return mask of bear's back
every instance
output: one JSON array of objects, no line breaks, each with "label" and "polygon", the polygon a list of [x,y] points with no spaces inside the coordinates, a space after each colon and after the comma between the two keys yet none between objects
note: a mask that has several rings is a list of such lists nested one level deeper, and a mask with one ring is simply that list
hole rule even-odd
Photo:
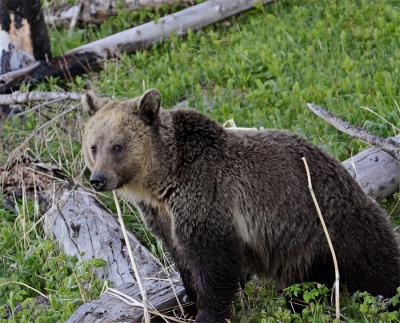
[{"label": "bear's back", "polygon": [[[242,130],[227,130],[205,116],[192,111],[179,111],[175,116],[175,127],[181,170],[186,181],[191,181],[196,191],[206,192],[204,202],[218,209],[217,214],[224,214],[227,209],[238,235],[247,251],[252,265],[259,263],[258,270],[264,270],[268,265],[269,276],[279,281],[288,281],[296,277],[302,278],[307,267],[312,265],[316,254],[323,258],[330,259],[329,251],[318,216],[309,191],[307,177],[302,157],[306,158],[309,166],[314,190],[334,244],[342,252],[349,252],[349,248],[357,248],[360,240],[366,240],[388,230],[388,223],[384,213],[362,190],[340,163],[318,148],[308,143],[302,138],[284,131],[270,130],[250,131]],[[372,228],[359,230],[366,225]]]}]

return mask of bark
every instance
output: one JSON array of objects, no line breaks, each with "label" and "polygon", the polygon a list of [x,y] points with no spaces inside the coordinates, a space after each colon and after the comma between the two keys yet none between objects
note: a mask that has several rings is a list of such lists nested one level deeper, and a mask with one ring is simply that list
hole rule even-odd
[{"label": "bark", "polygon": [[28,66],[36,60],[45,60],[51,57],[50,43],[40,4],[40,0],[26,0],[20,1],[0,0],[0,20],[1,24],[0,39],[0,74],[2,74]]},{"label": "bark", "polygon": [[[369,148],[348,159],[343,162],[344,166],[360,185],[366,193],[378,201],[383,199],[392,195],[400,190],[400,161],[392,154],[384,150],[377,148]],[[395,137],[391,139],[400,142],[400,137]]]},{"label": "bark", "polygon": [[57,77],[61,79],[72,81],[73,76],[92,72],[98,70],[101,66],[101,60],[96,54],[89,52],[81,53],[71,54],[54,58],[46,62],[42,61],[26,67],[23,71],[19,70],[14,71],[1,75],[0,76],[0,94],[10,93],[20,88],[21,84],[34,84],[44,80],[48,77]]},{"label": "bark", "polygon": [[[23,82],[31,84],[40,81],[49,76],[73,76],[85,73],[100,67],[101,60],[118,56],[121,52],[130,53],[143,49],[155,43],[160,42],[169,37],[173,33],[180,35],[186,34],[189,29],[199,29],[211,24],[225,19],[231,16],[250,9],[261,0],[210,0],[205,2],[159,19],[124,31],[94,42],[90,43],[67,52],[66,56],[57,58],[51,61],[47,64],[25,70],[23,74],[19,73],[17,77],[15,73],[11,72],[0,77],[0,94],[8,93],[17,90]],[[73,62],[73,57],[80,57],[78,65],[73,68],[68,64],[60,64],[59,62],[68,61]],[[274,0],[262,0],[264,4],[272,3]],[[76,67],[82,65],[82,69]]]},{"label": "bark", "polygon": [[[78,187],[74,189],[66,188],[56,198],[57,202],[46,214],[44,219],[45,231],[54,239],[58,241],[62,250],[69,255],[75,256],[81,261],[86,259],[99,258],[103,259],[108,262],[105,267],[97,269],[97,276],[101,279],[109,281],[111,286],[141,302],[141,294],[130,265],[129,259],[125,244],[120,227],[114,216],[105,209],[86,191]],[[135,238],[133,234],[129,232],[129,238],[142,282],[147,294],[148,304],[160,311],[168,307],[174,306],[178,303],[175,294],[182,298],[184,294],[184,289],[178,273],[174,272],[167,273],[158,260]],[[99,299],[82,305],[69,320],[69,322],[93,322],[102,317],[108,321],[117,321],[126,320],[139,322],[143,315],[142,308],[131,306],[109,295],[102,295]]]}]

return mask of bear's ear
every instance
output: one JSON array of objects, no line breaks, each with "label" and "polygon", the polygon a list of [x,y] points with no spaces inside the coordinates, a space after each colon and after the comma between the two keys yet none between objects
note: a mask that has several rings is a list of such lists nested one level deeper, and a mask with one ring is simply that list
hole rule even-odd
[{"label": "bear's ear", "polygon": [[85,110],[92,116],[106,104],[110,101],[107,99],[97,97],[93,91],[90,90],[83,94],[83,95],[81,99],[81,103],[83,107],[84,111]]},{"label": "bear's ear", "polygon": [[159,91],[155,89],[150,89],[145,92],[141,98],[139,102],[138,109],[139,115],[145,123],[149,125],[153,125],[157,119],[158,114],[161,102],[161,96]]}]

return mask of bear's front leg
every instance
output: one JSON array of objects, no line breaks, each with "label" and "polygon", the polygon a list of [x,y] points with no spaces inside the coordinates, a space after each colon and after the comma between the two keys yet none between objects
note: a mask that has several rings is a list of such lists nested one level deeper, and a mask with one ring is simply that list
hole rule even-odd
[{"label": "bear's front leg", "polygon": [[187,259],[189,271],[190,270],[196,294],[196,304],[198,311],[196,318],[196,323],[224,323],[229,316],[231,303],[237,291],[239,284],[241,269],[240,253],[239,243],[232,230],[224,230],[220,228],[210,227],[208,223],[204,225],[197,223],[190,235],[186,235],[187,239],[183,239],[183,249],[181,255]]}]

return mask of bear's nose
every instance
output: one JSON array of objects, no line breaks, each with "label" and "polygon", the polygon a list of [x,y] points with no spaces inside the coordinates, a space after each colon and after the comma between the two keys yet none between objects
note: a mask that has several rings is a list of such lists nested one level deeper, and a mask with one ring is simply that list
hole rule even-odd
[{"label": "bear's nose", "polygon": [[105,187],[106,183],[106,181],[105,177],[101,175],[93,174],[90,179],[90,183],[95,190],[98,191],[103,191]]}]

